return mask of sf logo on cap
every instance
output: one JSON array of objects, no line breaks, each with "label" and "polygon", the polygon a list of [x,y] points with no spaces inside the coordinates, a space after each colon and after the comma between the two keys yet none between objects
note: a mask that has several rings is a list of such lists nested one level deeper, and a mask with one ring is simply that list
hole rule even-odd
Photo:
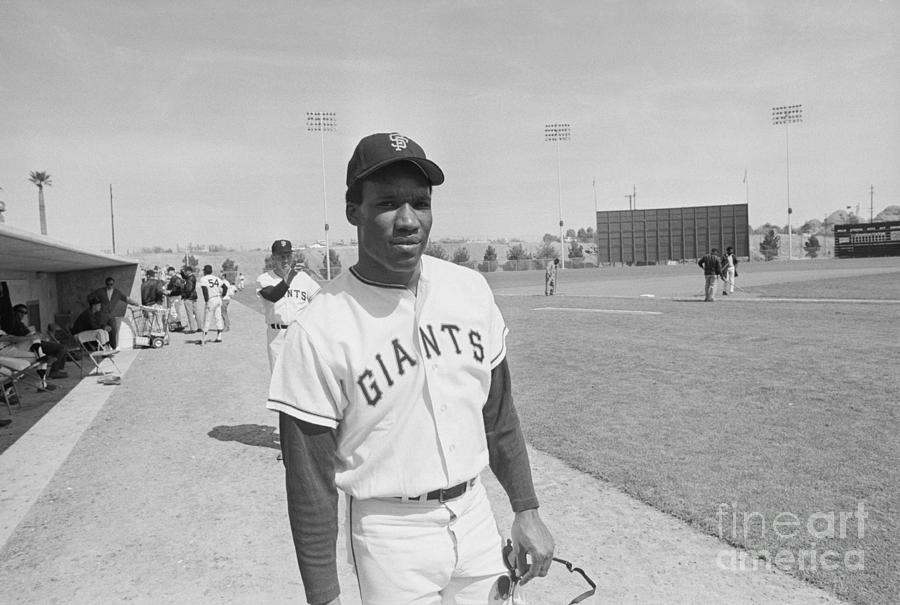
[{"label": "sf logo on cap", "polygon": [[286,240],[280,240],[279,245],[283,248],[287,246],[287,244]]},{"label": "sf logo on cap", "polygon": [[396,151],[400,151],[406,149],[407,145],[409,139],[406,137],[397,133],[393,133],[389,135],[391,141],[391,145]]}]

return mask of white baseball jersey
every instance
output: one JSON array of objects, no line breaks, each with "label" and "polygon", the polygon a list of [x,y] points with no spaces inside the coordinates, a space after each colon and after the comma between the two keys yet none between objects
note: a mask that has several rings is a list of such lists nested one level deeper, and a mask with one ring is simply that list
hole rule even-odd
[{"label": "white baseball jersey", "polygon": [[[264,309],[266,325],[288,325],[294,321],[299,313],[307,306],[314,295],[321,289],[318,283],[304,272],[300,271],[292,280],[284,297],[274,303],[260,297]],[[270,270],[257,277],[257,294],[265,287],[278,285],[283,279]]]},{"label": "white baseball jersey", "polygon": [[482,411],[489,392],[492,369],[504,359],[507,328],[486,281],[478,272],[424,255],[416,294],[401,286],[373,283],[358,276],[353,268],[328,284],[287,332],[285,346],[275,365],[266,407],[314,424],[337,428],[336,486],[357,498],[416,496],[438,488],[449,487],[477,476],[489,462]]},{"label": "white baseball jersey", "polygon": [[217,298],[221,298],[222,294],[222,279],[211,274],[208,275],[203,275],[198,282],[200,288],[206,287],[209,299]]}]

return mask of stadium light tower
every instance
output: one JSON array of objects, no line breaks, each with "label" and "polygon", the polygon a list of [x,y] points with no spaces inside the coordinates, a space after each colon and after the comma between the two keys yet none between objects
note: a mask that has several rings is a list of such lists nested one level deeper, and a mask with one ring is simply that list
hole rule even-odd
[{"label": "stadium light tower", "polygon": [[559,224],[562,264],[562,269],[565,269],[566,256],[565,241],[563,235],[563,230],[564,222],[562,217],[561,202],[561,181],[560,162],[559,141],[569,141],[571,137],[571,128],[569,123],[552,123],[545,125],[545,141],[555,142],[556,146],[558,184],[558,202]]},{"label": "stadium light tower", "polygon": [[802,122],[802,105],[796,105],[772,107],[772,124],[777,126],[782,124],[785,126],[786,142],[786,164],[787,186],[788,223],[789,237],[789,260],[792,260],[792,227],[791,223],[792,213],[792,209],[790,203],[790,174],[789,151],[789,125],[792,123],[798,123]]},{"label": "stadium light tower", "polygon": [[325,147],[324,143],[326,130],[330,132],[336,130],[336,114],[332,112],[307,112],[307,130],[311,132],[321,132],[321,138],[322,167],[323,180],[323,208],[325,239],[325,245],[326,277],[330,281],[332,277],[331,271],[329,241],[329,227],[327,215],[327,193],[325,165]]}]

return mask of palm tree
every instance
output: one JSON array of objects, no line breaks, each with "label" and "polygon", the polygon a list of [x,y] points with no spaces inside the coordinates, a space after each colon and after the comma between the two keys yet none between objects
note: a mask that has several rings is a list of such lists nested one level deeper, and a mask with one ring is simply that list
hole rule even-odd
[{"label": "palm tree", "polygon": [[41,232],[42,235],[47,235],[46,217],[43,188],[46,186],[52,186],[51,176],[45,172],[36,172],[32,171],[29,180],[38,187],[39,193],[39,208]]}]

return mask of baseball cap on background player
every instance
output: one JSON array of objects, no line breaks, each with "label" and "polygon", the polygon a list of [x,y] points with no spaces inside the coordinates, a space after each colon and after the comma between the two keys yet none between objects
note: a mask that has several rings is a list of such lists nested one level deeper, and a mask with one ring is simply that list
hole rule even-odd
[{"label": "baseball cap on background player", "polygon": [[426,158],[424,150],[414,140],[398,133],[377,133],[365,137],[358,143],[348,164],[346,184],[348,189],[365,177],[388,165],[401,161],[409,162],[417,166],[428,179],[433,187],[444,183],[444,175],[441,169],[432,161]]},{"label": "baseball cap on background player", "polygon": [[271,247],[272,255],[292,254],[292,245],[290,241],[285,239],[280,239],[274,241]]}]

